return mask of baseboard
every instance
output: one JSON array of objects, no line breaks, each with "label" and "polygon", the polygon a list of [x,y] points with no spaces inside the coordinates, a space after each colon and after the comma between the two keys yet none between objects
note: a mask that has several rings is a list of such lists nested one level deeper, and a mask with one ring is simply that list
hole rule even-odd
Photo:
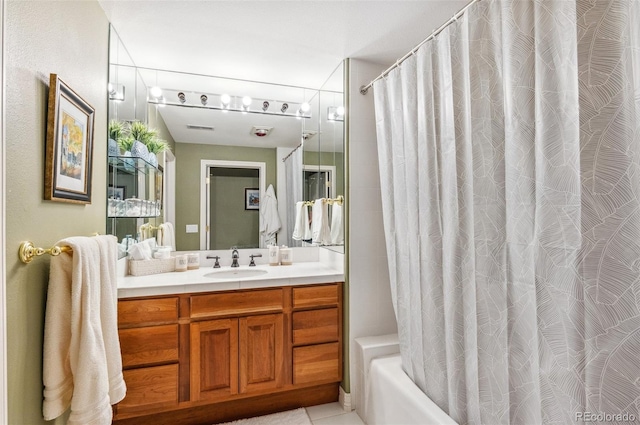
[{"label": "baseboard", "polygon": [[342,387],[340,387],[339,390],[339,402],[345,411],[349,412],[353,410],[352,402],[351,399],[351,395],[350,393],[346,393]]}]

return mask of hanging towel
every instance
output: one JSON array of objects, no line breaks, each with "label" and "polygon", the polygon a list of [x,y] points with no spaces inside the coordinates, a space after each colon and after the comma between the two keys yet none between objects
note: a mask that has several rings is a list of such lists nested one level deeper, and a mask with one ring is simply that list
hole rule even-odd
[{"label": "hanging towel", "polygon": [[295,208],[296,214],[295,225],[292,237],[292,239],[297,240],[311,240],[311,234],[309,225],[309,221],[308,208],[303,201],[298,201]]},{"label": "hanging towel", "polygon": [[336,202],[332,206],[332,215],[330,231],[331,245],[340,245],[344,243],[344,232],[343,223],[342,206]]},{"label": "hanging towel", "polygon": [[157,246],[168,246],[171,248],[171,252],[175,250],[175,234],[173,224],[170,222],[165,222],[160,225],[156,236]]},{"label": "hanging towel", "polygon": [[122,375],[122,363],[117,328],[117,295],[116,268],[117,248],[115,236],[104,235],[90,238],[75,237],[62,240],[57,244],[70,246],[73,252],[51,257],[49,283],[46,308],[43,362],[43,375],[44,391],[43,414],[45,420],[52,420],[64,413],[71,406],[68,425],[106,425],[112,422],[112,405],[120,401],[125,397],[126,388]]},{"label": "hanging towel", "polygon": [[312,210],[312,222],[311,227],[312,243],[320,245],[327,245],[331,244],[331,236],[328,223],[328,206],[325,202],[325,198],[320,198],[315,201]]},{"label": "hanging towel", "polygon": [[272,245],[276,245],[276,233],[281,229],[281,222],[278,211],[277,199],[272,185],[270,184],[265,192],[262,196],[260,202],[260,213],[261,219],[260,232],[264,242],[263,246]]}]

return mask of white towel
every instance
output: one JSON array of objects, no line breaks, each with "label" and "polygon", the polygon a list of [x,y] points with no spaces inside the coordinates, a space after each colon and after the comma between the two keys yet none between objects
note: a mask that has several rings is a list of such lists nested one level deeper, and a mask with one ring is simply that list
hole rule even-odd
[{"label": "white towel", "polygon": [[331,244],[336,245],[340,245],[344,243],[344,233],[342,207],[337,202],[332,205],[332,215],[330,231]]},{"label": "white towel", "polygon": [[311,227],[312,241],[314,244],[325,245],[331,244],[331,236],[328,223],[328,206],[325,202],[324,198],[320,198],[315,201],[312,210],[312,222]]},{"label": "white towel", "polygon": [[117,328],[117,296],[116,267],[117,249],[115,236],[106,235],[89,238],[85,237],[74,237],[60,241],[57,245],[69,245],[74,253],[65,253],[51,258],[49,284],[45,317],[43,368],[44,395],[43,414],[45,420],[51,420],[61,415],[71,406],[71,412],[68,425],[106,425],[112,422],[112,405],[120,401],[125,397],[126,388],[122,375],[122,363]]},{"label": "white towel", "polygon": [[270,184],[260,200],[260,213],[261,219],[260,232],[264,242],[262,246],[271,245],[276,245],[276,233],[281,229],[281,222],[278,211],[277,199],[272,185]]},{"label": "white towel", "polygon": [[303,201],[297,202],[295,207],[296,213],[295,225],[294,230],[292,235],[292,239],[297,240],[307,240],[311,239],[311,233],[310,229],[309,222],[308,208]]},{"label": "white towel", "polygon": [[171,247],[171,251],[175,251],[175,234],[173,224],[170,222],[165,222],[160,225],[158,230],[156,238],[158,246],[167,246]]}]

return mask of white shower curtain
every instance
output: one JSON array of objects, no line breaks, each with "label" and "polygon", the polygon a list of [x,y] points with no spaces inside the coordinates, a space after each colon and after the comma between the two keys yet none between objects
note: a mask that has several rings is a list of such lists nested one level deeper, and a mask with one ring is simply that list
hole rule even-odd
[{"label": "white shower curtain", "polygon": [[374,86],[384,222],[393,299],[397,317],[404,369],[431,399],[461,424],[576,424],[589,413],[639,415],[640,388],[640,95],[640,2],[632,0],[482,1],[475,4],[460,18]]},{"label": "white shower curtain", "polygon": [[296,216],[296,203],[303,200],[303,172],[302,161],[303,147],[300,146],[291,152],[284,162],[285,166],[286,188],[287,212],[287,236],[288,234],[287,246],[292,247],[301,246],[303,242],[292,239],[292,236],[294,232]]}]

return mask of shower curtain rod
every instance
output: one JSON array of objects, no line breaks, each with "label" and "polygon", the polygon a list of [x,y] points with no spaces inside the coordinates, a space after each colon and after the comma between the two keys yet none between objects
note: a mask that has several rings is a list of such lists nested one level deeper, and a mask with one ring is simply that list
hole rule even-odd
[{"label": "shower curtain rod", "polygon": [[302,146],[303,146],[303,142],[302,142],[297,146],[288,154],[283,158],[282,157],[282,162],[284,162],[298,149]]},{"label": "shower curtain rod", "polygon": [[416,53],[421,46],[436,36],[450,24],[458,19],[467,9],[480,0],[472,0],[463,8],[441,26],[435,30],[425,39],[416,46],[409,52],[399,59],[396,62],[368,84],[360,87],[360,92],[362,95],[366,95],[368,91],[373,85],[377,81],[386,76],[394,69],[398,67],[401,63],[412,55]]}]

